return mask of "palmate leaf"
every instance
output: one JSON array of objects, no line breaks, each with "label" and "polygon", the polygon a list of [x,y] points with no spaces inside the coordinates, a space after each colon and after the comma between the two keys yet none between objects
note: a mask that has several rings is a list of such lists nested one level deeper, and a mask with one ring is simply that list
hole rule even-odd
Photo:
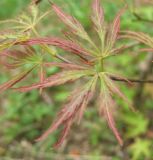
[{"label": "palmate leaf", "polygon": [[26,86],[15,89],[22,92],[26,92],[34,89],[43,88],[49,87],[56,86],[66,83],[70,81],[73,81],[80,78],[84,76],[91,75],[93,74],[93,72],[89,70],[81,70],[83,71],[77,70],[73,70],[69,71],[63,71],[51,76],[50,77],[45,79],[43,82],[44,83],[40,83],[34,84],[30,86]]},{"label": "palmate leaf", "polygon": [[[100,5],[100,0],[93,0],[92,10],[92,20],[94,24],[96,30],[100,38],[101,42],[101,48],[95,44],[86,32],[81,23],[71,16],[63,12],[60,7],[53,3],[52,8],[57,15],[68,27],[72,35],[71,39],[65,39],[56,37],[46,38],[32,38],[19,42],[14,40],[13,45],[19,46],[17,45],[27,46],[39,45],[45,51],[49,52],[48,45],[55,46],[64,50],[64,51],[73,53],[72,60],[67,60],[66,58],[61,56],[54,52],[54,57],[60,59],[60,62],[57,61],[53,62],[44,62],[43,55],[40,59],[40,63],[39,61],[35,61],[35,55],[31,54],[27,56],[25,53],[30,53],[28,52],[22,53],[22,57],[17,54],[12,52],[3,54],[11,59],[13,55],[16,63],[12,64],[18,66],[21,64],[29,62],[33,64],[33,62],[39,62],[36,64],[40,67],[39,74],[39,82],[35,84],[30,85],[17,88],[14,89],[21,92],[26,92],[30,91],[34,89],[40,89],[40,94],[44,88],[61,85],[66,83],[80,79],[89,80],[86,84],[80,88],[76,89],[70,96],[67,103],[59,113],[56,119],[46,132],[39,138],[36,140],[39,141],[44,140],[50,134],[60,127],[63,127],[63,131],[59,140],[55,145],[57,147],[61,145],[68,133],[74,120],[77,119],[78,123],[79,123],[83,116],[84,111],[87,105],[93,97],[96,85],[100,85],[100,113],[104,113],[106,117],[107,122],[110,128],[113,132],[118,141],[121,145],[123,144],[122,140],[117,130],[113,116],[113,108],[115,104],[113,97],[114,93],[125,101],[129,103],[127,99],[117,86],[116,86],[112,80],[112,74],[105,72],[105,65],[104,61],[106,57],[112,55],[121,51],[126,47],[122,46],[118,48],[115,48],[115,42],[117,41],[118,35],[120,28],[120,17],[124,11],[124,9],[119,12],[113,22],[111,26],[107,28],[104,23],[104,15],[102,7]],[[36,22],[38,22],[38,14],[37,10],[32,10],[32,18],[27,15],[22,15],[19,23],[21,23],[21,31],[33,31],[37,37],[40,37],[33,27],[35,27]],[[46,78],[45,75],[45,68],[54,66],[64,69],[57,73]],[[2,88],[6,89],[13,86],[20,78],[20,77],[5,84]],[[129,83],[127,79],[118,76],[116,77]],[[81,43],[82,39],[87,41],[86,46]],[[74,53],[76,58],[75,63],[71,62],[74,60],[73,55]],[[71,58],[69,55],[69,59]]]},{"label": "palmate leaf", "polygon": [[72,92],[71,96],[69,98],[69,103],[65,105],[61,111],[60,111],[57,119],[41,137],[36,140],[39,141],[43,140],[47,138],[49,134],[53,133],[59,126],[63,125],[64,127],[63,131],[59,140],[55,145],[55,147],[59,147],[63,142],[69,131],[72,123],[77,116],[78,116],[78,122],[82,118],[84,110],[87,105],[91,99],[94,93],[96,85],[97,77],[98,76],[95,76],[84,86],[80,89],[75,90],[77,91]]},{"label": "palmate leaf", "polygon": [[39,13],[38,6],[33,3],[32,3],[29,8],[27,12],[24,12],[20,14],[17,18],[13,19],[0,21],[0,24],[9,24],[9,29],[13,30],[16,34],[21,33],[19,34],[23,34],[27,33],[31,35],[32,32],[34,32],[35,28],[42,19],[47,16],[50,12],[51,11],[47,11],[43,14],[42,15]]}]

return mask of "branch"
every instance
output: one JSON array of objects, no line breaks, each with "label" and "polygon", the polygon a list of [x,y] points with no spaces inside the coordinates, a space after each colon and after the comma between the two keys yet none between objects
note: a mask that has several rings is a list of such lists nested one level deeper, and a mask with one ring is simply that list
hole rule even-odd
[{"label": "branch", "polygon": [[[152,71],[153,65],[152,61],[153,57],[153,54],[149,53],[151,54],[148,54],[147,58],[144,63],[145,65],[145,69],[141,70],[143,69],[140,69],[140,79],[146,79],[150,76],[148,75],[152,75],[152,73],[153,69]],[[145,83],[139,83],[138,87],[137,87],[135,96],[134,101],[134,105],[136,106],[140,106],[142,101],[144,100],[143,94],[145,85]]]},{"label": "branch", "polygon": [[127,80],[134,83],[153,83],[153,80],[145,80],[131,79],[126,79],[128,80],[118,78],[116,77],[111,76],[111,79],[115,81],[126,82],[127,82]]}]

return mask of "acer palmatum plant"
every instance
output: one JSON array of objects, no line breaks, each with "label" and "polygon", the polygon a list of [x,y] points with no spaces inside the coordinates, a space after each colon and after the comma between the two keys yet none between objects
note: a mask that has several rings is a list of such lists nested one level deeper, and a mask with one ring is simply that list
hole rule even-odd
[{"label": "acer palmatum plant", "polygon": [[[64,127],[59,139],[55,146],[58,147],[61,145],[68,134],[71,127],[74,121],[80,122],[83,116],[83,114],[88,104],[92,99],[94,95],[98,92],[99,110],[100,115],[105,116],[108,123],[108,125],[113,132],[120,145],[124,145],[122,139],[116,127],[113,115],[113,108],[115,105],[114,95],[117,95],[125,101],[133,109],[132,105],[126,97],[115,83],[114,79],[126,82],[131,85],[131,81],[119,75],[107,71],[108,66],[105,65],[105,61],[110,57],[122,52],[127,46],[116,47],[116,41],[117,43],[120,29],[120,18],[126,7],[119,11],[112,23],[109,25],[105,24],[104,13],[99,0],[93,0],[92,9],[92,14],[91,19],[94,26],[94,30],[97,34],[98,43],[92,39],[78,20],[62,11],[57,5],[51,2],[52,9],[63,23],[69,28],[69,32],[65,33],[66,38],[56,37],[48,37],[41,38],[35,26],[42,18],[48,14],[47,11],[43,16],[39,17],[36,9],[33,10],[32,20],[25,16],[24,15],[20,21],[13,20],[20,25],[15,27],[15,36],[18,29],[21,37],[26,34],[29,36],[21,40],[17,37],[9,42],[6,39],[5,34],[3,34],[3,40],[0,45],[1,55],[3,61],[2,64],[11,69],[19,67],[28,68],[26,71],[16,76],[11,80],[5,83],[0,86],[1,92],[9,88],[12,88],[17,91],[24,92],[30,91],[34,89],[39,89],[42,93],[42,89],[63,84],[80,79],[81,83],[79,88],[73,90],[68,99],[68,102],[63,106],[56,119],[46,132],[36,140],[40,141],[45,139],[52,133],[60,127]],[[40,81],[32,85],[15,88],[13,86],[24,78],[36,67],[40,67]],[[42,56],[37,54],[32,45],[38,45],[44,53],[48,53],[57,59],[54,61],[48,61],[44,60],[45,54]],[[45,69],[54,66],[61,68],[62,70],[48,77],[45,77]],[[51,45],[62,49],[70,54],[69,58],[60,55],[50,48]],[[24,50],[15,50],[14,47],[23,46]],[[125,37],[130,37],[129,32]],[[9,63],[8,58],[12,60]],[[136,40],[140,40],[137,37]]]}]

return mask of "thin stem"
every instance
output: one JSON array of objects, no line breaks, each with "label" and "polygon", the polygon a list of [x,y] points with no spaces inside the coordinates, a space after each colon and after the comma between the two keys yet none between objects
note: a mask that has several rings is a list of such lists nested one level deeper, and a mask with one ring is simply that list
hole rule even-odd
[{"label": "thin stem", "polygon": [[[153,80],[146,80],[132,79],[127,79],[130,81],[134,83],[153,83]],[[124,82],[128,82],[124,79],[122,79],[112,76],[110,78],[115,81]]]},{"label": "thin stem", "polygon": [[96,62],[95,67],[96,71],[99,72],[104,72],[104,63],[102,58],[101,58]]}]

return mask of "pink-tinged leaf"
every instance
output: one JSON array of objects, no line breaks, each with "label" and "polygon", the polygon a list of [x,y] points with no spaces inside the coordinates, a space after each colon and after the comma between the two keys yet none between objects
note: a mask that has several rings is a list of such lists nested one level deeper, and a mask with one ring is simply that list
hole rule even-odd
[{"label": "pink-tinged leaf", "polygon": [[2,59],[1,57],[0,64],[2,64],[4,66],[8,69],[15,69],[21,66],[21,64],[16,62],[17,63],[8,63],[6,59],[6,56],[5,58],[3,57]]},{"label": "pink-tinged leaf", "polygon": [[[63,12],[60,7],[59,8],[56,4],[52,3],[52,7],[55,12],[60,19],[70,28],[72,32],[70,32],[85,40],[91,45],[92,45],[93,48],[96,49],[96,52],[99,52],[98,48],[96,46],[87,33],[79,21],[78,21],[73,17]],[[95,51],[94,54],[95,56]]]},{"label": "pink-tinged leaf", "polygon": [[23,59],[25,58],[25,53],[19,50],[6,50],[2,52],[1,52],[0,56],[8,58],[13,61],[16,62],[17,61],[18,62]]},{"label": "pink-tinged leaf", "polygon": [[[93,0],[92,11],[93,9],[92,13],[93,11],[92,16],[92,21],[94,25],[95,30],[96,30],[101,41],[101,49],[100,54],[101,52],[103,53],[105,48],[106,32],[107,32],[105,23],[104,22],[104,14],[103,9],[100,4],[100,0]],[[99,51],[98,52],[99,54]]]},{"label": "pink-tinged leaf", "polygon": [[[45,139],[52,133],[56,130],[57,130],[59,126],[63,125],[64,127],[64,129],[59,140],[55,145],[57,147],[59,147],[63,142],[67,135],[69,131],[73,121],[76,117],[78,115],[79,117],[80,113],[80,109],[81,110],[82,110],[82,106],[82,104],[84,109],[85,105],[84,107],[85,103],[87,105],[91,98],[93,94],[95,87],[97,79],[95,76],[94,78],[89,81],[86,85],[74,92],[73,91],[71,97],[70,95],[69,103],[64,106],[63,108],[59,113],[57,119],[42,136],[37,139],[37,141],[41,141]],[[81,111],[81,113],[82,114],[82,111]]]},{"label": "pink-tinged leaf", "polygon": [[114,99],[113,101],[112,96],[109,90],[109,89],[106,84],[104,78],[104,74],[101,74],[100,76],[101,84],[100,99],[99,97],[100,103],[100,114],[104,113],[105,117],[106,116],[108,124],[111,130],[112,130],[120,145],[123,145],[123,143],[118,131],[117,130],[116,125],[115,127],[115,122],[113,118],[112,113],[113,111],[112,110],[115,104]]},{"label": "pink-tinged leaf", "polygon": [[114,48],[116,49],[111,50],[111,55],[116,55],[122,53],[122,51],[124,51],[126,49],[130,48],[132,46],[125,45],[118,48]]},{"label": "pink-tinged leaf", "polygon": [[48,67],[52,66],[53,68],[53,66],[62,68],[67,69],[71,69],[69,70],[74,69],[72,70],[76,69],[74,70],[80,70],[87,69],[87,67],[86,66],[82,66],[77,64],[69,63],[64,63],[60,62],[62,63],[58,62],[51,62],[47,63],[44,63],[45,66]]},{"label": "pink-tinged leaf", "polygon": [[107,118],[108,124],[110,128],[113,132],[116,137],[116,138],[121,146],[123,145],[123,142],[117,129],[115,125],[115,121],[114,120],[111,112],[108,107],[105,107],[104,110],[105,114]]},{"label": "pink-tinged leaf", "polygon": [[85,110],[86,107],[92,98],[94,94],[96,86],[97,80],[98,77],[96,75],[91,82],[90,81],[88,85],[87,83],[87,90],[88,90],[85,96],[81,106],[80,107],[78,119],[78,123],[80,123],[83,116],[83,114]]},{"label": "pink-tinged leaf", "polygon": [[[43,83],[45,79],[45,72],[43,66],[43,64],[40,69],[40,74],[39,72],[40,79],[40,83]],[[43,88],[40,88],[39,93],[42,94]]]},{"label": "pink-tinged leaf", "polygon": [[88,39],[88,36],[86,32],[80,22],[73,17],[63,12],[61,8],[56,5],[57,4],[52,3],[52,8],[57,15],[60,19],[64,23],[71,29],[73,33],[84,39]]},{"label": "pink-tinged leaf", "polygon": [[117,48],[112,49],[111,52],[112,57],[114,54],[114,56],[118,54],[122,54],[124,50],[125,51],[127,49],[132,49],[130,48],[134,47],[140,43],[138,42],[134,42],[136,43],[133,43],[126,45],[121,46]]},{"label": "pink-tinged leaf", "polygon": [[132,111],[135,111],[134,106],[133,108],[132,104],[124,94],[120,91],[119,87],[117,87],[113,81],[108,77],[110,76],[104,75],[105,82],[107,86],[111,91],[112,93],[116,94],[126,102],[129,106]]},{"label": "pink-tinged leaf", "polygon": [[102,8],[100,4],[100,0],[93,0],[92,11],[93,9],[92,20],[95,26],[97,31],[99,32],[99,31],[103,30],[104,24],[103,25],[104,19],[104,13]]},{"label": "pink-tinged leaf", "polygon": [[122,31],[121,34],[120,38],[124,38],[133,39],[138,41],[151,47],[152,49],[153,47],[153,38],[146,34],[142,32],[127,31]]},{"label": "pink-tinged leaf", "polygon": [[44,44],[56,46],[66,51],[71,52],[73,53],[81,56],[82,55],[89,55],[87,56],[91,55],[91,54],[77,44],[69,40],[61,39],[63,38],[58,38],[52,37],[54,38],[42,38],[32,39],[25,41],[19,44],[30,45],[37,45]]},{"label": "pink-tinged leaf", "polygon": [[70,81],[73,81],[82,77],[88,74],[91,74],[91,72],[87,70],[82,71],[78,70],[72,70],[74,71],[70,70],[72,71],[64,71],[51,76],[51,77],[45,79],[43,83],[37,83],[30,86],[26,86],[15,89],[22,92],[26,92],[34,89],[40,88],[43,88],[55,86],[60,85],[66,83]]},{"label": "pink-tinged leaf", "polygon": [[28,45],[26,48],[25,46],[23,51],[19,50],[6,50],[2,52],[1,52],[0,56],[2,57],[1,63],[5,66],[10,69],[14,69],[21,66],[25,64],[26,59],[30,59],[33,55],[34,56],[35,51],[30,47]]},{"label": "pink-tinged leaf", "polygon": [[58,148],[62,145],[68,134],[70,130],[72,124],[72,120],[70,119],[66,122],[64,123],[66,123],[65,126],[65,127],[62,133],[61,132],[61,136],[59,140],[57,140],[59,141],[54,144],[54,148]]},{"label": "pink-tinged leaf", "polygon": [[115,41],[117,40],[118,34],[120,30],[120,18],[124,11],[125,11],[126,7],[121,10],[119,12],[116,16],[113,22],[109,32],[108,35],[107,43],[108,47],[108,49],[111,49],[114,45]]},{"label": "pink-tinged leaf", "polygon": [[120,18],[123,13],[125,10],[125,8],[121,9],[123,10],[120,10],[113,22],[112,29],[113,31],[113,35],[112,39],[115,40],[117,39],[118,34],[120,30]]},{"label": "pink-tinged leaf", "polygon": [[84,97],[82,104],[81,103],[80,108],[78,116],[78,123],[79,125],[81,121],[86,107],[91,99],[93,95],[93,92],[90,91],[88,92],[87,93]]},{"label": "pink-tinged leaf", "polygon": [[104,113],[104,114],[106,117],[108,124],[110,128],[113,132],[120,145],[123,145],[123,143],[118,131],[116,127],[115,122],[113,118],[112,113],[113,111],[109,109],[112,108],[114,106],[114,102],[109,93],[106,93],[106,91],[102,91],[104,92],[102,93],[101,94],[100,100],[101,98],[100,105],[100,114],[103,113]]},{"label": "pink-tinged leaf", "polygon": [[54,122],[53,123],[49,128],[48,130],[44,132],[42,136],[35,140],[37,141],[41,141],[45,139],[52,133],[56,130],[57,130],[58,127],[65,121],[68,116],[69,119],[69,115],[68,112],[65,112],[62,116],[58,117],[58,119]]},{"label": "pink-tinged leaf", "polygon": [[24,79],[34,68],[33,68],[29,70],[24,72],[17,75],[11,80],[0,85],[0,93],[1,93],[15,85],[17,83]]}]

